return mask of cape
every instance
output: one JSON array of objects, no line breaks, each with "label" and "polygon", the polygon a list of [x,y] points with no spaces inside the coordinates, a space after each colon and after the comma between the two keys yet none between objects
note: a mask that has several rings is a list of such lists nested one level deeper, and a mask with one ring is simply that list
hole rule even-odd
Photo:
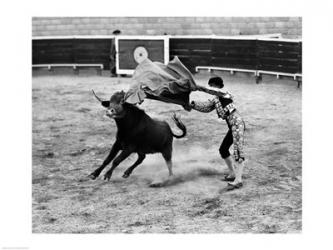
[{"label": "cape", "polygon": [[175,58],[166,65],[159,62],[153,62],[147,58],[138,65],[132,77],[132,82],[130,87],[125,96],[125,102],[133,104],[142,103],[145,98],[158,100],[160,101],[182,105],[189,103],[189,96],[192,91],[198,90],[198,88],[191,73],[181,62],[177,57],[173,57]]}]

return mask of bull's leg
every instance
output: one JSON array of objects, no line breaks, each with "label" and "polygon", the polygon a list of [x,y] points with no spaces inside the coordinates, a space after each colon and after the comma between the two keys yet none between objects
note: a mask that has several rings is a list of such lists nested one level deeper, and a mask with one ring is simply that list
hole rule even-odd
[{"label": "bull's leg", "polygon": [[164,185],[173,177],[174,177],[172,169],[172,159],[171,161],[172,155],[172,148],[170,149],[168,149],[163,152],[162,151],[162,156],[163,156],[166,162],[168,168],[169,174],[168,180],[156,180],[152,182],[149,186],[152,187],[160,187]]},{"label": "bull's leg", "polygon": [[134,169],[140,164],[141,164],[144,159],[145,159],[146,155],[144,154],[139,154],[138,152],[138,158],[136,162],[125,171],[122,177],[124,178],[128,178]]},{"label": "bull's leg", "polygon": [[91,179],[95,179],[99,176],[102,171],[114,158],[117,155],[121,148],[120,142],[118,141],[116,141],[112,147],[109,154],[105,160],[104,161],[102,165],[89,175],[89,176]]},{"label": "bull's leg", "polygon": [[112,163],[112,167],[108,170],[104,176],[104,180],[110,180],[111,177],[114,169],[125,159],[133,152],[130,150],[126,149],[122,151],[116,158]]},{"label": "bull's leg", "polygon": [[162,154],[166,162],[168,168],[169,174],[169,176],[173,176],[172,165],[172,148],[167,150],[163,152],[162,153]]},{"label": "bull's leg", "polygon": [[168,161],[166,161],[167,167],[168,167],[169,175],[169,176],[173,176],[172,167],[172,161],[170,160]]}]

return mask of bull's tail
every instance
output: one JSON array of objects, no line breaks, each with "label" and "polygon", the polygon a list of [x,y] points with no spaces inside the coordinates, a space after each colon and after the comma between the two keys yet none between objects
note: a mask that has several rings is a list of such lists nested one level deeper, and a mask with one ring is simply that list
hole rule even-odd
[{"label": "bull's tail", "polygon": [[178,139],[181,138],[185,137],[187,133],[187,130],[185,126],[182,122],[179,117],[177,117],[175,113],[174,113],[172,117],[172,118],[176,125],[180,130],[182,130],[183,133],[181,135],[177,135],[175,134],[171,131],[173,136]]}]

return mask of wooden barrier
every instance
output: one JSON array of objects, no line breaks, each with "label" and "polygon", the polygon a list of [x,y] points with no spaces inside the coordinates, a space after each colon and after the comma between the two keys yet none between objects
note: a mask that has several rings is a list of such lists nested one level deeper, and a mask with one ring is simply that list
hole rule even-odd
[{"label": "wooden barrier", "polygon": [[88,65],[92,65],[94,68],[97,63],[98,65],[102,64],[104,69],[109,69],[110,51],[112,38],[65,38],[63,39],[34,39],[32,43],[32,64],[35,65],[47,64],[50,65],[60,64],[87,65],[82,67],[88,67]]},{"label": "wooden barrier", "polygon": [[[152,40],[161,39],[165,42],[164,63],[167,63],[169,58],[177,56],[188,69],[192,72],[205,69],[216,70],[226,70],[232,73],[238,72],[248,72],[256,74],[256,81],[259,82],[263,74],[272,74],[278,76],[288,76],[292,77],[300,83],[302,78],[302,40],[281,39],[276,35],[258,36],[242,36],[234,37],[212,36],[164,36],[159,38],[155,36],[144,36],[144,39]],[[33,65],[44,64],[82,64],[91,65],[102,64],[104,69],[110,69],[110,57],[111,43],[115,36],[81,36],[79,37],[45,37],[33,38],[32,44],[33,60]],[[117,36],[117,40],[124,38],[133,40],[136,36]],[[125,55],[123,49],[118,46],[117,53],[121,52]],[[155,46],[152,42],[148,42],[146,46]],[[130,75],[133,71],[132,67],[129,72]],[[120,63],[117,66],[119,71]],[[120,65],[125,65],[122,61]]]}]

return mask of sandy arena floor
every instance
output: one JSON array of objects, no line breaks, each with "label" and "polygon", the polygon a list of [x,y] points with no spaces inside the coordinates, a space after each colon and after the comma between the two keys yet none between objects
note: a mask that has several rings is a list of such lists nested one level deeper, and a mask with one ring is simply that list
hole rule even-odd
[{"label": "sandy arena floor", "polygon": [[[37,233],[288,233],[301,232],[302,224],[302,139],[301,124],[302,90],[296,88],[296,82],[289,80],[277,80],[273,78],[264,78],[262,84],[255,84],[252,76],[224,76],[225,88],[234,95],[236,103],[246,122],[246,152],[247,158],[244,176],[244,188],[225,193],[226,183],[220,180],[227,169],[218,152],[219,145],[227,131],[226,123],[218,120],[215,111],[207,114],[194,111],[186,112],[180,106],[147,100],[141,106],[150,116],[168,121],[174,132],[179,132],[170,117],[175,110],[181,117],[188,130],[188,135],[184,139],[174,140],[174,171],[177,179],[173,184],[160,188],[150,188],[148,183],[167,176],[167,168],[161,155],[149,155],[127,180],[121,177],[126,168],[137,159],[134,155],[122,163],[115,171],[110,182],[103,181],[102,176],[94,181],[84,178],[93,170],[102,163],[115,139],[116,128],[115,122],[104,116],[104,111],[91,93],[92,88],[100,95],[108,99],[115,90],[127,89],[130,83],[130,78],[112,78],[105,76],[85,75],[81,74],[77,76],[71,75],[34,76],[32,80],[33,112],[32,221],[32,232]],[[206,100],[209,96],[203,93],[193,93],[190,97],[194,100]],[[196,76],[199,84],[204,85],[209,75]]]}]

